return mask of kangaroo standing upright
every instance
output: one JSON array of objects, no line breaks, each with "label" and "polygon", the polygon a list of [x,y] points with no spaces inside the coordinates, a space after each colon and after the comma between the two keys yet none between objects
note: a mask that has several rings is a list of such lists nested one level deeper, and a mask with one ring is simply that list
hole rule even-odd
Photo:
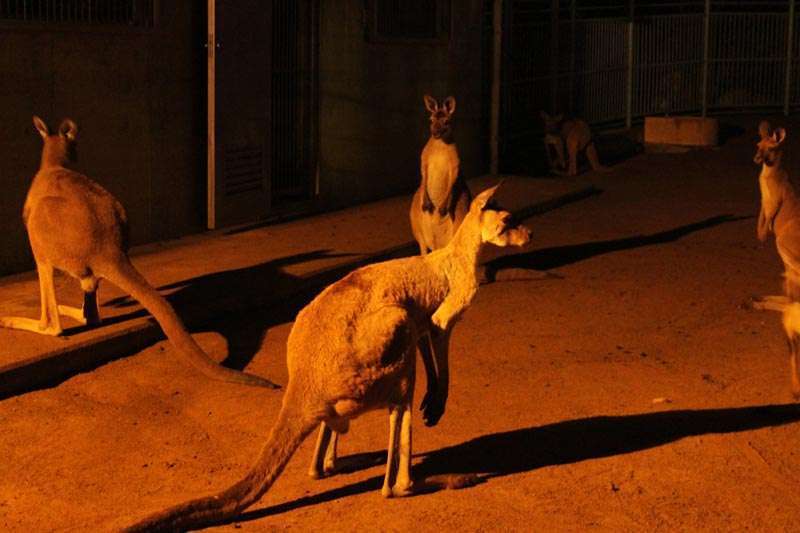
[{"label": "kangaroo standing upright", "polygon": [[[544,141],[546,151],[551,170],[557,174],[562,174],[566,171],[567,175],[572,176],[577,175],[577,161],[579,152],[585,150],[586,156],[593,170],[598,171],[604,171],[608,169],[600,163],[589,126],[583,119],[569,119],[565,120],[562,114],[551,116],[541,110],[541,117],[544,123],[545,134]],[[565,162],[564,145],[566,145],[568,160]],[[551,149],[555,151],[555,159],[551,154]]]},{"label": "kangaroo standing upright", "polygon": [[[369,410],[389,408],[389,433],[388,456],[382,491],[383,496],[402,496],[412,493],[411,462],[411,408],[414,390],[416,345],[423,332],[449,330],[470,303],[478,287],[476,268],[478,252],[486,242],[501,246],[520,246],[528,242],[531,233],[525,227],[513,225],[509,212],[492,209],[486,205],[497,187],[482,192],[476,197],[456,234],[448,245],[427,255],[393,260],[364,267],[353,272],[324,290],[298,314],[287,341],[287,362],[289,379],[281,410],[258,460],[244,478],[220,493],[184,503],[147,517],[125,531],[181,531],[203,527],[230,519],[257,500],[270,488],[304,438],[320,424],[342,433],[348,431],[350,420]],[[426,396],[427,405],[443,405],[447,381]],[[318,441],[314,461],[319,461],[329,443]],[[447,360],[437,358],[437,372],[446,374]]]},{"label": "kangaroo standing upright", "polygon": [[754,162],[762,166],[759,178],[761,205],[757,226],[757,236],[763,243],[774,232],[776,247],[784,265],[784,296],[765,296],[755,301],[754,307],[760,309],[778,310],[783,312],[783,324],[789,341],[790,353],[790,369],[793,395],[800,400],[800,378],[797,371],[797,358],[800,347],[800,255],[800,199],[783,164],[783,150],[786,133],[783,128],[777,128],[771,132],[769,123],[763,120],[759,126],[760,139],[758,143]]},{"label": "kangaroo standing upright", "polygon": [[[39,170],[34,177],[24,205],[23,216],[39,277],[42,317],[38,320],[20,317],[0,317],[0,327],[19,329],[50,335],[60,335],[62,331],[60,315],[68,316],[85,325],[97,325],[100,321],[96,292],[101,278],[107,279],[139,301],[157,320],[167,337],[191,363],[209,377],[230,382],[271,387],[277,386],[262,378],[219,366],[207,356],[191,337],[172,308],[132,265],[127,257],[128,237],[127,217],[124,208],[113,196],[97,183],[83,175],[68,168],[75,160],[77,125],[69,118],[62,122],[57,133],[53,134],[42,120],[34,116],[33,122],[44,143]],[[79,280],[84,296],[83,307],[78,308],[57,304],[53,276],[56,268]]]},{"label": "kangaroo standing upright", "polygon": [[458,171],[460,162],[452,130],[452,116],[455,110],[456,102],[454,97],[449,96],[440,104],[429,95],[424,95],[425,108],[430,112],[430,137],[423,149],[421,156],[421,183],[412,200],[410,211],[410,220],[413,234],[419,245],[421,255],[446,245],[452,238],[469,209],[471,197],[468,187]]}]

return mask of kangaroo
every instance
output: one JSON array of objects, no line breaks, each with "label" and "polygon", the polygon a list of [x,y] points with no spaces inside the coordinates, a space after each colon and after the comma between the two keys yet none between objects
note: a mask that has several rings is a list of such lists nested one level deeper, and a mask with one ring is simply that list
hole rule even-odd
[{"label": "kangaroo", "polygon": [[419,245],[422,255],[446,245],[452,238],[469,209],[471,194],[465,182],[459,173],[459,157],[452,131],[452,116],[455,110],[456,102],[454,97],[449,96],[440,104],[429,95],[424,95],[425,106],[430,114],[430,136],[421,154],[421,183],[412,200],[410,211],[410,220],[413,234]]},{"label": "kangaroo", "polygon": [[798,365],[797,361],[800,350],[800,302],[794,302],[789,300],[785,297],[777,296],[766,297],[753,303],[753,306],[758,309],[778,311],[782,312],[782,323],[787,339],[788,346],[790,354],[790,372],[791,388],[792,394],[795,400],[800,400],[800,374],[798,374]]},{"label": "kangaroo", "polygon": [[[275,388],[274,384],[262,378],[219,366],[207,356],[192,338],[172,308],[132,265],[127,255],[128,233],[127,217],[123,206],[108,192],[96,182],[69,168],[77,158],[77,124],[66,118],[52,135],[47,125],[35,115],[32,122],[44,141],[40,167],[33,179],[23,209],[23,216],[39,277],[42,317],[38,320],[20,317],[0,317],[0,326],[56,336],[63,333],[60,316],[70,317],[85,325],[98,325],[100,321],[96,292],[101,278],[105,278],[137,299],[157,320],[167,337],[184,357],[207,376],[222,381]],[[55,269],[63,271],[80,281],[84,300],[81,308],[57,304],[53,278]]]},{"label": "kangaroo", "polygon": [[[541,117],[544,123],[545,133],[544,142],[549,164],[552,172],[563,175],[565,171],[568,176],[577,176],[577,161],[579,152],[585,150],[586,156],[593,170],[602,172],[608,169],[599,162],[599,160],[590,129],[586,122],[580,119],[564,119],[563,114],[552,116],[541,110]],[[568,157],[568,167],[564,155],[564,146],[565,144]],[[551,148],[555,153],[555,159],[552,155]]]},{"label": "kangaroo", "polygon": [[762,121],[759,126],[760,138],[754,158],[754,162],[762,166],[759,178],[761,205],[757,225],[757,235],[760,241],[765,242],[770,233],[774,233],[776,247],[784,265],[784,294],[779,296],[766,296],[756,299],[753,303],[753,308],[781,311],[783,315],[783,324],[789,344],[792,392],[796,399],[800,399],[800,380],[797,373],[797,354],[800,347],[800,279],[800,199],[782,163],[783,149],[786,133],[783,128],[777,128],[771,132],[769,122]]},{"label": "kangaroo", "polygon": [[[288,385],[277,420],[256,463],[240,481],[219,493],[187,502],[154,514],[129,527],[126,531],[174,531],[199,528],[231,519],[257,500],[270,488],[302,441],[320,424],[339,433],[346,433],[351,419],[369,410],[389,408],[389,438],[387,466],[381,493],[385,497],[410,495],[413,491],[411,472],[411,408],[415,377],[415,355],[417,341],[425,331],[445,332],[450,330],[469,304],[477,290],[476,267],[478,252],[486,242],[501,246],[522,246],[530,240],[530,230],[512,223],[510,213],[490,208],[487,204],[497,186],[478,194],[451,242],[446,246],[427,255],[392,260],[360,268],[326,288],[298,314],[287,341]],[[438,398],[425,398],[428,406],[443,406],[447,381],[433,389]],[[437,361],[438,371],[446,377],[447,361]],[[316,461],[327,446],[324,441],[315,452]]]}]

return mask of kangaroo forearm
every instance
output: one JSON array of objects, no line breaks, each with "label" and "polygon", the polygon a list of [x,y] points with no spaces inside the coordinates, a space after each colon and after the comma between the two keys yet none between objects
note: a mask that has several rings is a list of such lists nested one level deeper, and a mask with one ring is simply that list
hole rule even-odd
[{"label": "kangaroo forearm", "polygon": [[467,288],[457,292],[451,292],[433,314],[431,318],[433,324],[441,330],[439,333],[446,331],[451,327],[463,311],[469,304],[476,291],[476,288]]},{"label": "kangaroo forearm", "polygon": [[437,375],[436,366],[432,352],[429,336],[425,335],[419,340],[419,349],[425,370],[428,390],[434,390],[438,387],[436,385],[438,380]]},{"label": "kangaroo forearm", "polygon": [[768,235],[769,226],[763,208],[760,212],[757,225],[757,235],[760,241],[765,241]]}]

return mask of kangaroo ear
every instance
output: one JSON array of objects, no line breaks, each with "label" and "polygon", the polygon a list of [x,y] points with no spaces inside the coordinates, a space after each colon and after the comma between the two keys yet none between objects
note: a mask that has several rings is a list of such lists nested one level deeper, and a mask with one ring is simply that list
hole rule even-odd
[{"label": "kangaroo ear", "polygon": [[437,100],[427,94],[423,96],[426,109],[431,113],[435,113],[438,109],[438,104]]},{"label": "kangaroo ear", "polygon": [[540,116],[544,122],[548,122],[550,120],[550,116],[543,110],[540,111]]},{"label": "kangaroo ear", "polygon": [[472,210],[481,211],[491,199],[497,190],[502,184],[504,180],[501,180],[498,184],[485,190],[478,194],[472,202],[471,207]]},{"label": "kangaroo ear", "polygon": [[786,132],[784,128],[777,128],[773,131],[772,138],[779,144],[783,142],[786,136]]},{"label": "kangaroo ear", "polygon": [[561,113],[552,117],[552,119],[555,122],[561,122],[563,119],[563,113]]},{"label": "kangaroo ear", "polygon": [[36,129],[39,133],[43,140],[49,136],[49,129],[42,119],[35,115],[33,117],[33,123]]},{"label": "kangaroo ear", "polygon": [[760,122],[759,127],[759,133],[761,138],[763,139],[769,137],[770,133],[770,125],[768,121],[765,120]]},{"label": "kangaroo ear", "polygon": [[73,120],[69,119],[64,119],[61,124],[59,128],[59,134],[69,140],[74,141],[77,135],[78,130],[77,126]]},{"label": "kangaroo ear", "polygon": [[452,96],[448,96],[443,103],[443,107],[449,115],[453,114],[456,108],[456,99]]}]

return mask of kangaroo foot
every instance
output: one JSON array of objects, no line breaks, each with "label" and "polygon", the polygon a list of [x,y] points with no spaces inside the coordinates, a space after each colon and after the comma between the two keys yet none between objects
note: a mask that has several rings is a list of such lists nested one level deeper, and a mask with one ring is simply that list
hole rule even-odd
[{"label": "kangaroo foot", "polygon": [[751,296],[750,300],[743,303],[741,307],[759,310],[767,310],[782,311],[785,306],[789,303],[789,299],[787,297],[779,295],[769,295],[767,296]]},{"label": "kangaroo foot", "polygon": [[80,323],[82,325],[87,326],[100,325],[99,317],[93,316],[91,315],[87,316],[82,308],[58,304],[58,311],[60,315],[69,317]]},{"label": "kangaroo foot", "polygon": [[20,317],[0,317],[0,327],[4,328],[15,329],[53,336],[60,336],[63,332],[62,328],[54,326],[50,324],[44,324],[39,320]]}]

